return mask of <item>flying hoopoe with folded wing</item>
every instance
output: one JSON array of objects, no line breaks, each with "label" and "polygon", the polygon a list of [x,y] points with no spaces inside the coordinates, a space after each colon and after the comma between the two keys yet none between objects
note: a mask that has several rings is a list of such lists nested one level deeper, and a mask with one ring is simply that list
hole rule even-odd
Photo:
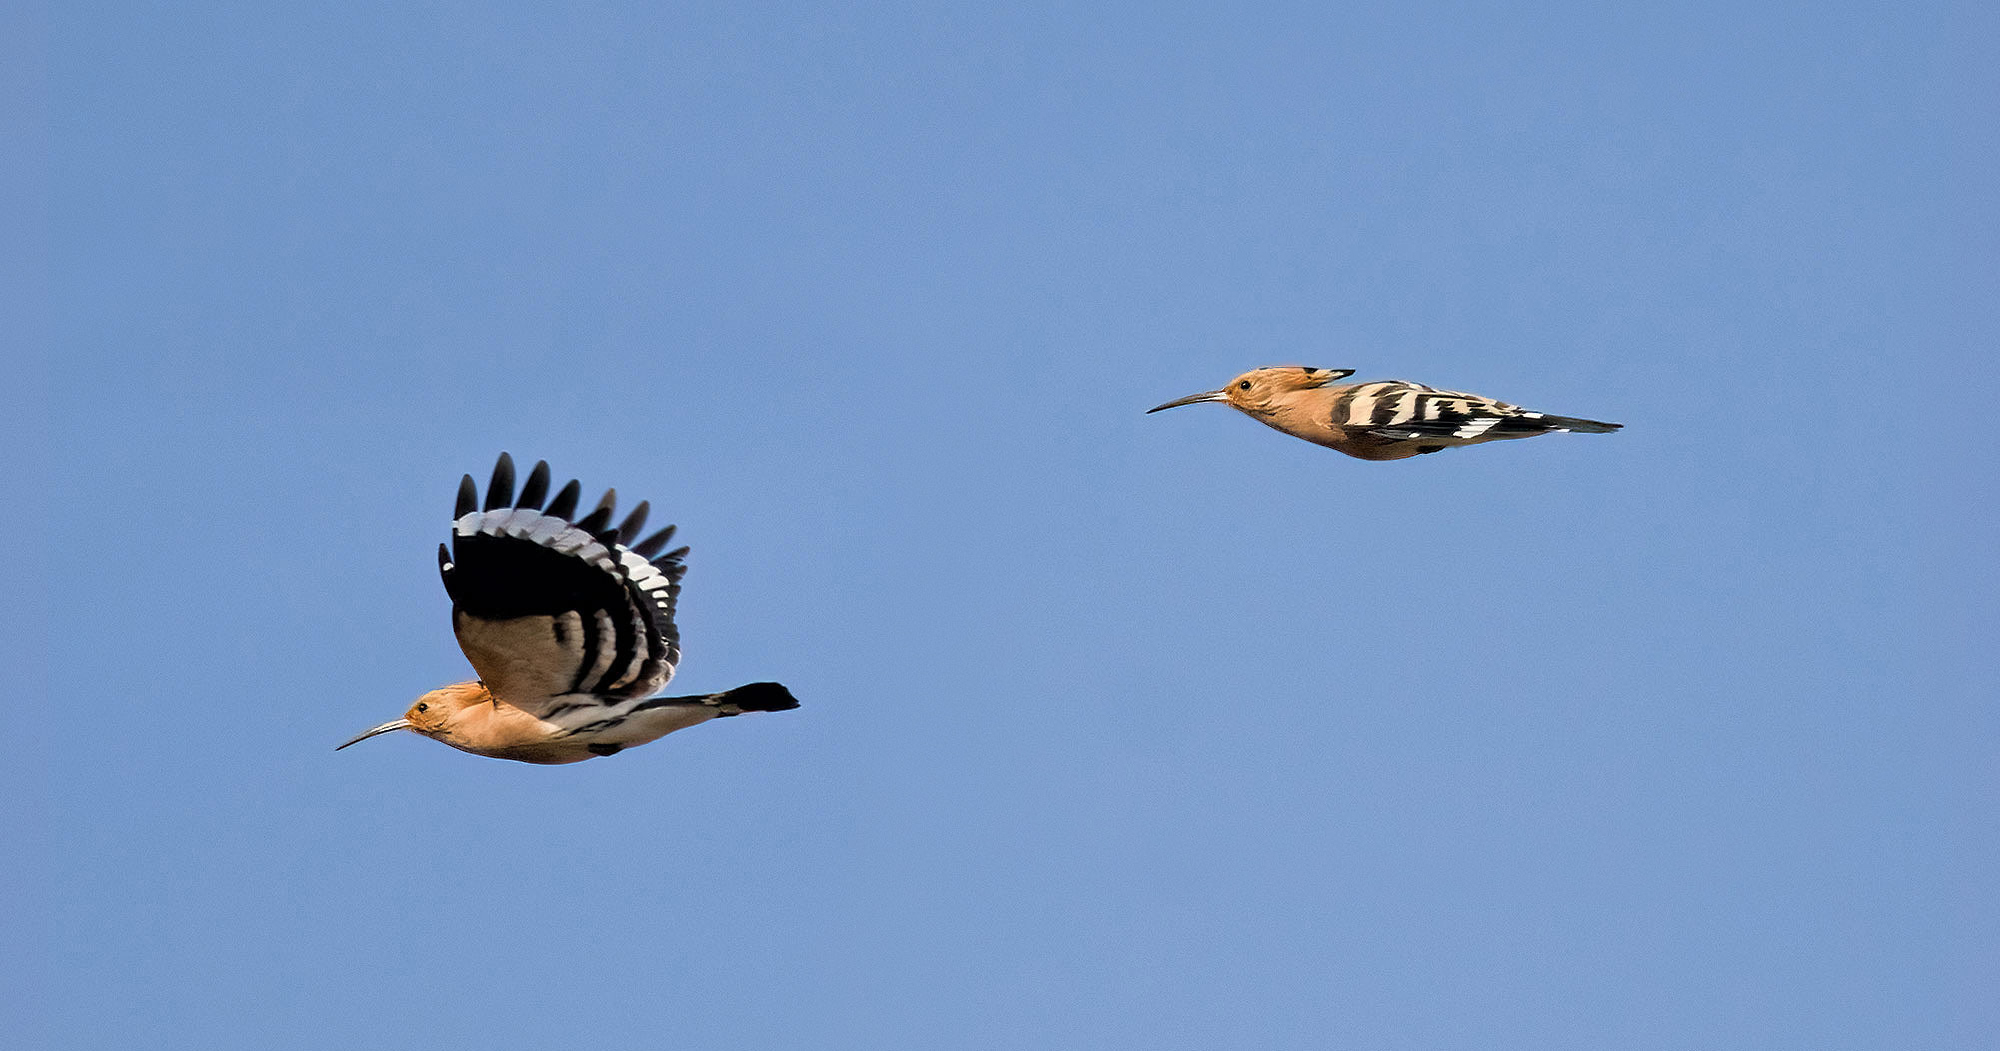
[{"label": "flying hoopoe with folded wing", "polygon": [[671,525],[628,547],[624,542],[642,530],[649,508],[643,501],[614,528],[615,490],[607,491],[593,512],[576,519],[580,485],[572,479],[543,507],[551,476],[546,462],[537,462],[516,499],[513,461],[501,453],[481,505],[473,477],[463,476],[454,513],[452,546],[439,545],[440,571],[453,604],[453,626],[461,648],[481,678],[424,693],[402,718],[374,727],[335,749],[390,731],[407,729],[477,755],[541,764],[569,763],[612,754],[717,717],[799,707],[789,691],[779,683],[754,683],[716,694],[675,697],[653,697],[672,677],[681,652],[674,616],[688,547],[660,553],[675,532]]},{"label": "flying hoopoe with folded wing", "polygon": [[1245,372],[1221,389],[1183,397],[1149,409],[1148,413],[1201,402],[1222,402],[1282,432],[1366,460],[1397,460],[1453,447],[1534,436],[1552,432],[1609,433],[1622,428],[1620,424],[1540,413],[1479,395],[1438,389],[1397,379],[1335,386],[1330,384],[1353,374],[1352,369],[1329,369],[1300,366],[1273,366]]}]

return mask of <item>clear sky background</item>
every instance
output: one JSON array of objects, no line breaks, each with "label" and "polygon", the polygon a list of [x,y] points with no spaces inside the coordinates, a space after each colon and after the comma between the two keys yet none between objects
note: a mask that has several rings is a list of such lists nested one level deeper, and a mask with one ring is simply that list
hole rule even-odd
[{"label": "clear sky background", "polygon": [[[2000,625],[1993,405],[2000,337],[1999,20],[1985,3],[492,4],[61,3],[6,13],[9,212],[7,421],[15,548],[0,656],[10,683],[2,1020],[19,1048],[1806,1049],[1991,1047],[2000,1027]],[[692,545],[677,693],[779,679],[805,707],[705,726],[608,760],[545,769],[480,759],[404,734],[331,750],[467,669],[433,563],[462,471],[483,475],[500,449],[652,504]],[[1349,367],[1628,425],[1373,465],[1287,438],[1219,407],[1142,410],[1273,363]]]}]

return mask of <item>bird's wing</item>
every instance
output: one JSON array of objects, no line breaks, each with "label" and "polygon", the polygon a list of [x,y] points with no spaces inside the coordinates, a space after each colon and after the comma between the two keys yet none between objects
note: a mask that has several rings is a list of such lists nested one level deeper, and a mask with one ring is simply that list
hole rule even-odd
[{"label": "bird's wing", "polygon": [[502,453],[482,505],[470,474],[460,484],[451,546],[439,545],[441,575],[454,604],[453,624],[461,648],[494,696],[541,717],[558,706],[650,696],[667,683],[681,654],[674,614],[687,547],[656,555],[672,536],[672,525],[629,547],[620,542],[642,529],[648,506],[643,502],[617,527],[610,526],[616,491],[607,492],[595,511],[576,519],[580,483],[570,480],[544,508],[550,476],[546,462],[537,463],[516,500],[512,458]]},{"label": "bird's wing", "polygon": [[1334,421],[1351,432],[1391,440],[1435,439],[1450,442],[1465,442],[1500,436],[1523,436],[1560,428],[1551,422],[1557,419],[1530,412],[1512,404],[1475,394],[1437,389],[1404,381],[1380,381],[1352,386],[1335,402]]}]

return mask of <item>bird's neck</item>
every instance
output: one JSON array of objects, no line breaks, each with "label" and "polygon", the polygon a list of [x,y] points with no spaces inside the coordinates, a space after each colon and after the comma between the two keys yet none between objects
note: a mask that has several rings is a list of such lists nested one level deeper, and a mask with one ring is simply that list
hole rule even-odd
[{"label": "bird's neck", "polygon": [[1265,407],[1266,411],[1253,414],[1259,420],[1274,428],[1301,438],[1323,444],[1340,437],[1333,427],[1332,414],[1332,398],[1319,390],[1298,392],[1292,396],[1273,401]]},{"label": "bird's neck", "polygon": [[526,739],[534,739],[545,735],[548,729],[541,721],[524,710],[495,700],[482,686],[479,699],[458,709],[441,737],[444,742],[468,751],[490,754]]}]

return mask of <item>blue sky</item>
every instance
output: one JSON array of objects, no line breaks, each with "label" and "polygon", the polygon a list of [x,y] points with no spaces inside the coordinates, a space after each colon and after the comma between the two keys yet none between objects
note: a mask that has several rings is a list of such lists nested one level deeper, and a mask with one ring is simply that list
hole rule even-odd
[{"label": "blue sky", "polygon": [[[2000,327],[1993,10],[1978,4],[705,4],[195,4],[29,6],[4,15],[18,243],[0,299],[22,337],[6,399],[17,533],[32,536],[0,646],[17,707],[0,975],[16,1047],[1331,1048],[1975,1048],[2000,1030],[1994,461],[1987,418]],[[702,727],[612,759],[550,770],[477,759],[404,734],[332,752],[430,687],[467,676],[432,562],[460,472],[484,473],[500,449],[651,503],[692,544],[677,692],[783,680],[805,707]],[[1373,465],[1289,440],[1221,408],[1143,409],[1278,362],[1356,368],[1628,425]]]}]

